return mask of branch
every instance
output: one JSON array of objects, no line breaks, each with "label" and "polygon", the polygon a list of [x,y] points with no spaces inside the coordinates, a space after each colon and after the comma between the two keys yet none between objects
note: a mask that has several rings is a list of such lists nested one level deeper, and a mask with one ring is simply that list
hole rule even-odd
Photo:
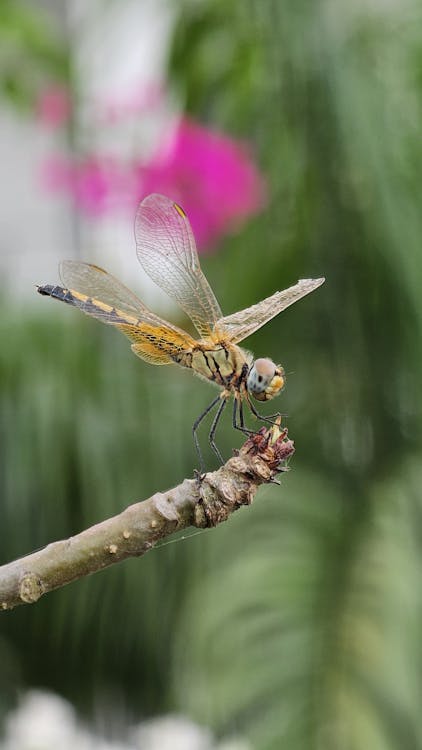
[{"label": "branch", "polygon": [[0,609],[8,610],[24,603],[33,603],[46,593],[129,557],[143,555],[159,541],[176,531],[191,526],[202,528],[216,525],[224,521],[242,505],[250,505],[259,486],[264,483],[275,482],[276,473],[287,470],[286,461],[294,452],[293,442],[287,438],[287,430],[281,430],[278,423],[267,430],[263,428],[250,436],[239,452],[217,471],[185,480],[173,489],[155,494],[147,500],[131,505],[118,515],[97,524],[68,539],[54,542],[38,551],[0,567]]}]

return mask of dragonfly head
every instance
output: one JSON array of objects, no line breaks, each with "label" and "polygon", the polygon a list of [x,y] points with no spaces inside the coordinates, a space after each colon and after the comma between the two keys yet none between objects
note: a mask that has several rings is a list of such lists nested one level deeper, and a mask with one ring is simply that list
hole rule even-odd
[{"label": "dragonfly head", "polygon": [[247,378],[247,388],[249,393],[258,401],[265,401],[270,400],[278,395],[283,388],[285,383],[285,376],[283,368],[279,365],[277,365],[268,358],[259,358],[254,361],[249,371]]}]

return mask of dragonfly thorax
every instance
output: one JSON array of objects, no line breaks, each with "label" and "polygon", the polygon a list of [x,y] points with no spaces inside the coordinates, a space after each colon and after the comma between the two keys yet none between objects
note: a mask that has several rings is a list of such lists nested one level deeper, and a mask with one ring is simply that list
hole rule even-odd
[{"label": "dragonfly thorax", "polygon": [[256,399],[260,401],[265,401],[270,400],[278,395],[285,385],[285,376],[283,368],[267,358],[259,358],[253,362],[247,377],[247,388],[249,393]]},{"label": "dragonfly thorax", "polygon": [[222,343],[212,344],[204,340],[197,343],[193,348],[182,353],[174,358],[177,363],[194,371],[197,375],[222,387],[228,391],[237,390],[241,387],[241,383],[246,383],[246,378],[252,364],[252,355],[248,352],[235,345]]}]

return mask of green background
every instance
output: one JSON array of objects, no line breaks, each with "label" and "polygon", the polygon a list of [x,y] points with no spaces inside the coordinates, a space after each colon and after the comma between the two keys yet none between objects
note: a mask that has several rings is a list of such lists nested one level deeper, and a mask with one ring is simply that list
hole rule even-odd
[{"label": "green background", "polygon": [[[234,515],[227,524],[190,540],[156,549],[143,559],[128,561],[0,617],[0,708],[5,712],[25,686],[50,687],[74,702],[89,718],[99,702],[138,718],[176,710],[212,727],[216,734],[240,733],[259,750],[324,748],[330,750],[416,750],[421,747],[421,505],[422,141],[422,12],[418,2],[399,4],[252,0],[179,3],[168,63],[169,79],[195,119],[250,142],[268,183],[268,206],[239,233],[226,239],[201,262],[226,315],[304,277],[326,275],[326,285],[273,321],[246,342],[256,356],[269,356],[285,365],[288,384],[277,405],[289,415],[287,422],[297,452],[280,487],[261,489],[253,506]],[[191,436],[191,424],[213,395],[206,384],[175,368],[152,368],[134,358],[123,338],[66,308],[14,307],[5,294],[0,317],[0,549],[3,563],[79,530],[191,475],[196,462]],[[30,113],[34,71],[68,81],[68,51],[27,7],[3,2],[0,32],[6,40],[17,28],[23,64],[2,77],[3,98]],[[227,457],[241,443],[226,417],[218,443]]]}]

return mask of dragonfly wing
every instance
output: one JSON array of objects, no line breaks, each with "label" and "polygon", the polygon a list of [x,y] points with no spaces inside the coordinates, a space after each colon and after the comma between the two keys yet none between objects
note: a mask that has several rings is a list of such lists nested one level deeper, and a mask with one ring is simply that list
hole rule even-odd
[{"label": "dragonfly wing", "polygon": [[75,261],[66,261],[60,264],[60,275],[65,288],[51,287],[51,295],[80,309],[85,313],[119,329],[133,342],[132,349],[139,356],[154,364],[168,364],[174,361],[174,357],[195,345],[194,339],[181,329],[162,319],[149,310],[136,295],[110,274],[96,265]]},{"label": "dragonfly wing", "polygon": [[142,322],[136,326],[124,324],[116,326],[133,342],[131,347],[133,352],[138,356],[151,364],[161,365],[162,364],[171,364],[177,361],[179,355],[192,349],[195,345],[195,340],[183,332],[179,334],[167,326],[164,320],[161,325],[150,325]]},{"label": "dragonfly wing", "polygon": [[157,194],[152,194],[143,200],[138,207],[135,223],[135,232],[138,258],[143,268],[155,283],[176,301],[193,322],[201,337],[208,337],[216,327],[218,321],[223,315],[212,290],[201,269],[194,238],[188,219],[182,208],[168,198]]},{"label": "dragonfly wing", "polygon": [[65,288],[91,300],[100,301],[105,307],[102,311],[100,307],[90,310],[88,305],[84,305],[84,300],[80,298],[80,304],[75,300],[75,306],[79,306],[84,312],[107,322],[111,322],[108,307],[116,309],[130,317],[135,319],[143,312],[148,310],[138,297],[113,276],[100,267],[93,264],[69,260],[60,262],[59,269],[59,274]]},{"label": "dragonfly wing", "polygon": [[323,284],[325,280],[323,277],[318,279],[304,279],[300,280],[294,285],[283,291],[277,292],[271,296],[252,306],[236,313],[222,318],[217,323],[217,328],[223,331],[233,343],[238,343],[253,333],[274,317],[285,309]]}]

